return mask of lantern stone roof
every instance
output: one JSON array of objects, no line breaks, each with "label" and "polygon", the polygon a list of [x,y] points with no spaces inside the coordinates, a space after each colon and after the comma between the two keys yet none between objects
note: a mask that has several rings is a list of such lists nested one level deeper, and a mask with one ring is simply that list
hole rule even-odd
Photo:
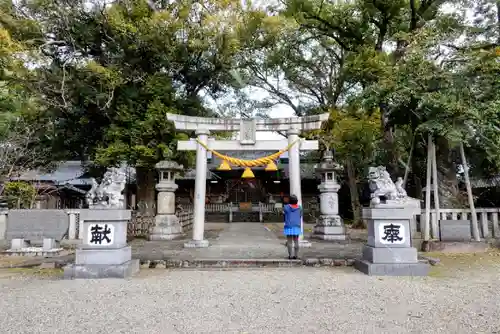
[{"label": "lantern stone roof", "polygon": [[180,165],[176,162],[167,160],[163,160],[155,164],[155,168],[161,170],[171,170],[175,171],[182,170],[184,169],[183,165]]}]

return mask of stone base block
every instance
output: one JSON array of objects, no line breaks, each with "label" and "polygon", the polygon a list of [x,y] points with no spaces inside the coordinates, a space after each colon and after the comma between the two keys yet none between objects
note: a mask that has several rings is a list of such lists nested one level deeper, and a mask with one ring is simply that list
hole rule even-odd
[{"label": "stone base block", "polygon": [[347,235],[343,234],[336,234],[338,235],[332,234],[313,234],[311,237],[311,238],[328,241],[343,241],[347,240]]},{"label": "stone base block", "polygon": [[24,239],[17,238],[11,240],[11,250],[18,250],[27,248],[31,245]]},{"label": "stone base block", "polygon": [[371,263],[365,260],[356,260],[354,265],[356,269],[368,275],[373,276],[427,276],[429,272],[430,266],[429,264],[420,262],[414,263],[395,263],[391,264],[375,263]]},{"label": "stone base block", "polygon": [[43,247],[42,247],[44,251],[49,251],[53,249],[57,249],[60,248],[59,242],[52,238],[44,238],[43,241]]},{"label": "stone base block", "polygon": [[151,241],[165,241],[178,239],[182,238],[186,236],[187,235],[183,233],[177,234],[171,234],[157,233],[155,230],[154,232],[150,234],[148,239]]},{"label": "stone base block", "polygon": [[83,241],[80,239],[74,239],[70,240],[66,239],[64,239],[60,241],[60,245],[64,248],[64,247],[73,248],[77,246],[82,245]]},{"label": "stone base block", "polygon": [[84,249],[77,249],[76,252],[75,264],[78,265],[92,264],[101,265],[115,265],[124,263],[131,260],[131,256],[132,254],[130,245],[122,248],[114,249],[101,249],[103,248],[95,249],[90,248]]},{"label": "stone base block", "polygon": [[471,224],[471,220],[440,220],[439,223],[440,237],[441,241],[446,242],[470,242],[472,238]]},{"label": "stone base block", "polygon": [[320,216],[317,221],[317,226],[336,227],[343,227],[343,222],[342,218],[338,215],[320,215]]},{"label": "stone base block", "polygon": [[303,239],[301,240],[299,240],[299,248],[308,248],[312,247],[312,245],[310,241]]},{"label": "stone base block", "polygon": [[46,251],[44,250],[40,247],[29,247],[27,248],[20,249],[16,250],[11,249],[1,253],[2,255],[11,256],[35,257],[44,257],[46,258],[60,256],[63,250],[62,248],[57,249],[53,249]]},{"label": "stone base block", "polygon": [[431,252],[454,253],[483,253],[489,251],[490,247],[488,243],[484,241],[478,242],[449,242],[427,241],[423,241],[421,248],[424,252]]},{"label": "stone base block", "polygon": [[190,240],[189,242],[185,243],[184,242],[184,247],[187,248],[205,248],[209,246],[209,244],[208,240]]},{"label": "stone base block", "polygon": [[155,218],[155,225],[149,236],[149,240],[154,241],[168,240],[172,240],[180,238],[184,236],[183,228],[178,219],[176,215],[157,215]]},{"label": "stone base block", "polygon": [[312,237],[316,239],[327,240],[346,240],[347,238],[344,226],[328,226],[316,225],[313,230],[313,235]]},{"label": "stone base block", "polygon": [[64,279],[89,279],[112,278],[126,278],[130,277],[138,272],[140,267],[139,261],[138,259],[134,259],[121,264],[113,265],[91,264],[80,265],[72,264],[64,267]]},{"label": "stone base block", "polygon": [[366,245],[364,245],[362,253],[362,258],[367,261],[371,263],[380,263],[384,264],[401,263],[418,263],[418,253],[416,248],[376,248]]},{"label": "stone base block", "polygon": [[343,241],[347,240],[347,236],[345,235],[327,235],[317,234],[319,235],[314,234],[312,237],[312,238],[321,240],[330,241]]},{"label": "stone base block", "polygon": [[183,232],[182,226],[178,225],[180,226],[171,226],[167,227],[155,226],[150,234],[148,238],[151,241],[172,240],[184,237],[185,235]]}]

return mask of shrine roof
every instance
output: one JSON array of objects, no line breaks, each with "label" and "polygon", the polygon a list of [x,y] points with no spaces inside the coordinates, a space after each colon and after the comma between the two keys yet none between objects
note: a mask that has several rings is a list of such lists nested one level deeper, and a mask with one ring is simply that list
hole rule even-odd
[{"label": "shrine roof", "polygon": [[[18,177],[10,178],[14,181],[40,182],[47,183],[59,186],[69,185],[76,186],[87,186],[91,185],[91,179],[87,174],[85,169],[80,161],[67,161],[59,163],[57,167],[51,171],[47,171],[40,169],[27,171],[23,173]],[[309,179],[316,178],[315,168],[317,163],[303,162],[300,165],[301,173],[301,177]],[[213,173],[209,170],[215,170],[219,165],[221,161],[216,159],[209,160],[207,175],[207,180],[214,179]],[[129,184],[135,183],[136,177],[136,171],[134,167],[130,167],[122,166],[125,170]],[[287,156],[278,163],[278,167],[282,172],[282,178],[289,179],[288,170]],[[190,168],[182,175],[176,178],[180,180],[194,180],[196,175],[196,169]],[[274,152],[260,154],[263,152],[248,152],[254,155],[235,155],[235,157],[247,159],[253,159],[274,153]],[[256,169],[262,169],[265,167],[256,167]]]}]

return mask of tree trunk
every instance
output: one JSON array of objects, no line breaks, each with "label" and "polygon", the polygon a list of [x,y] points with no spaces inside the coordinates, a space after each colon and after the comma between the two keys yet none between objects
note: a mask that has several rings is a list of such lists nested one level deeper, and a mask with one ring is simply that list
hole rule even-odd
[{"label": "tree trunk", "polygon": [[423,157],[418,156],[414,156],[411,162],[411,170],[410,175],[411,177],[406,188],[409,196],[418,199],[422,199],[423,193],[423,181],[425,177],[425,174],[421,165],[422,161],[425,161]]},{"label": "tree trunk", "polygon": [[383,132],[383,138],[382,145],[384,149],[387,154],[387,170],[390,175],[401,176],[399,162],[399,156],[395,142],[393,131],[393,128],[388,124],[389,118],[387,114],[386,108],[384,104],[380,104],[381,120],[381,128]]},{"label": "tree trunk", "polygon": [[471,211],[472,233],[474,241],[480,241],[480,237],[477,217],[474,202],[469,175],[469,169],[465,155],[463,143],[461,141],[460,146],[460,151],[461,159],[464,171],[465,184],[466,184],[469,206]]},{"label": "tree trunk", "polygon": [[442,137],[437,137],[435,140],[437,161],[439,194],[441,200],[440,203],[442,208],[453,208],[464,207],[466,203],[465,199],[460,192],[457,176],[457,167],[452,155],[452,150],[450,149],[448,141]]},{"label": "tree trunk", "polygon": [[137,202],[138,212],[144,215],[153,216],[156,214],[156,192],[155,188],[156,182],[156,171],[152,168],[137,167],[136,170],[137,197]]},{"label": "tree trunk", "polygon": [[362,219],[361,211],[361,207],[358,190],[357,186],[356,175],[353,163],[349,157],[346,161],[346,165],[348,180],[348,184],[350,192],[351,204],[353,215],[353,222],[352,227],[364,227],[364,223]]}]

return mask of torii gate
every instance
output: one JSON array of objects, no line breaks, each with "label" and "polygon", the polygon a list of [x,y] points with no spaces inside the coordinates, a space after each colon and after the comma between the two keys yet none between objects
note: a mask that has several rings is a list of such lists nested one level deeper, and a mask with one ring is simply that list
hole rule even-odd
[{"label": "torii gate", "polygon": [[[193,229],[192,240],[183,246],[188,247],[208,247],[209,243],[204,238],[205,206],[207,166],[207,150],[198,141],[205,144],[209,149],[217,151],[246,151],[273,150],[278,151],[293,143],[298,142],[289,149],[289,170],[290,194],[295,194],[302,205],[300,167],[300,150],[306,151],[317,150],[319,146],[317,140],[299,140],[299,135],[301,131],[320,129],[323,122],[329,119],[329,113],[302,117],[271,119],[258,119],[218,118],[194,117],[167,113],[167,119],[173,122],[176,129],[181,130],[195,131],[197,138],[186,141],[179,141],[177,147],[178,151],[196,151],[196,168]],[[286,131],[288,140],[256,140],[256,131]],[[211,131],[240,131],[240,140],[215,140],[208,137]]]}]

